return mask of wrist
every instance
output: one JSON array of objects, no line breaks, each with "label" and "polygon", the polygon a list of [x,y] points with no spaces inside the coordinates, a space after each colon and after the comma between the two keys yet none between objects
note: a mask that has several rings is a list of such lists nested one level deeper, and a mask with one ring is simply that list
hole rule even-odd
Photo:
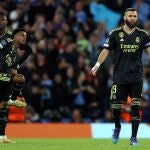
[{"label": "wrist", "polygon": [[99,68],[100,67],[100,63],[98,62],[96,62],[95,66]]}]

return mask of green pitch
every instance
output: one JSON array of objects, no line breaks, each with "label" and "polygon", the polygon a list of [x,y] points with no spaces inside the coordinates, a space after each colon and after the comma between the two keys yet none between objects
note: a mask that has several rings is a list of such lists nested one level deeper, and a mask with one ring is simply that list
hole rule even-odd
[{"label": "green pitch", "polygon": [[129,141],[126,139],[120,139],[119,143],[114,145],[113,143],[112,145],[111,139],[12,139],[14,140],[18,143],[14,144],[0,144],[0,150],[136,150],[150,150],[150,139],[139,139],[140,144],[141,145],[137,147],[131,146],[129,145]]}]

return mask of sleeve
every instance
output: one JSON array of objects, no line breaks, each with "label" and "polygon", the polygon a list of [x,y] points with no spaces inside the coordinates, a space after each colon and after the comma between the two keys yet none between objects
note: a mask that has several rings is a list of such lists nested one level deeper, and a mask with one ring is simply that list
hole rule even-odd
[{"label": "sleeve", "polygon": [[112,48],[113,50],[115,45],[114,42],[115,44],[114,35],[114,31],[112,34],[111,32],[103,45],[103,48],[105,48],[111,51],[112,51]]},{"label": "sleeve", "polygon": [[2,49],[7,45],[9,45],[10,41],[8,42],[7,40],[3,40],[1,41],[0,42],[0,49]]},{"label": "sleeve", "polygon": [[17,70],[19,66],[18,64],[19,60],[19,59],[16,52],[17,52],[17,48],[15,47],[13,42],[9,42],[9,46],[7,46],[8,52],[9,53],[10,53],[12,60],[12,66],[10,66],[10,69],[16,69]]},{"label": "sleeve", "polygon": [[145,49],[149,47],[150,47],[150,36],[147,34],[145,34],[144,47]]},{"label": "sleeve", "polygon": [[21,65],[29,56],[30,55],[32,54],[32,49],[29,45],[25,44],[26,45],[21,45],[21,47],[19,47],[20,49],[25,51],[24,55],[19,59],[19,65]]},{"label": "sleeve", "polygon": [[10,69],[14,69],[18,70],[20,66],[16,63],[14,63],[10,68]]}]

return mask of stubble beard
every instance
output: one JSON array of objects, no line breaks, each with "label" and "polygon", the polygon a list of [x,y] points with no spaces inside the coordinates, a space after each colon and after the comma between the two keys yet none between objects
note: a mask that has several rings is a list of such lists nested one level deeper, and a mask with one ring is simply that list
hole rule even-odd
[{"label": "stubble beard", "polygon": [[125,20],[125,24],[131,29],[132,29],[137,26],[137,20],[135,23],[131,23],[127,20]]}]

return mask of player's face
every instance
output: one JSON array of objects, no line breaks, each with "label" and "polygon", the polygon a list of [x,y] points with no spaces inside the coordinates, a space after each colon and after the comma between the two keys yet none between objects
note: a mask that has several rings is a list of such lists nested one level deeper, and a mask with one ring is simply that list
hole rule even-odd
[{"label": "player's face", "polygon": [[17,33],[14,37],[14,41],[20,44],[25,44],[26,42],[27,37],[27,33],[23,31],[21,31]]},{"label": "player's face", "polygon": [[0,30],[1,30],[5,29],[7,22],[7,17],[4,15],[0,15]]},{"label": "player's face", "polygon": [[135,11],[129,11],[125,13],[124,19],[125,23],[128,27],[132,29],[133,28],[137,25],[137,18],[138,20],[137,16],[137,12]]}]

